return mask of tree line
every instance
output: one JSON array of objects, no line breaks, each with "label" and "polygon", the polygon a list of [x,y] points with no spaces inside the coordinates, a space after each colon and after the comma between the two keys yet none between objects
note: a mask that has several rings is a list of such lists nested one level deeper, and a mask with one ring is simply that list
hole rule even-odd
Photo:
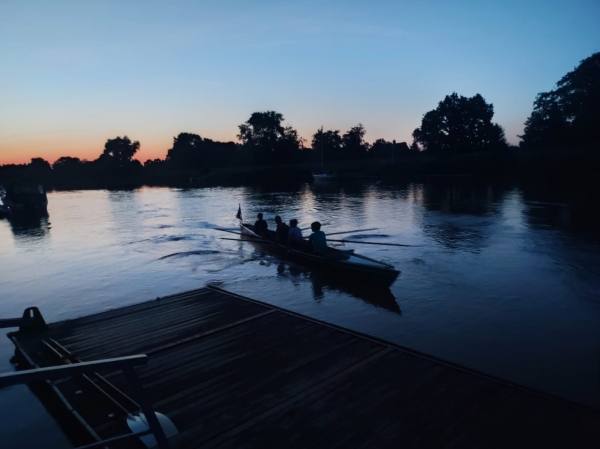
[{"label": "tree line", "polygon": [[[134,158],[140,147],[140,141],[133,141],[126,136],[108,139],[102,152],[96,160],[90,161],[68,156],[61,157],[52,164],[40,158],[33,158],[29,164],[0,166],[0,174],[20,170],[36,176],[53,174],[55,178],[67,177],[126,178],[164,170],[209,170],[214,167],[306,163],[349,160],[417,157],[422,154],[439,155],[469,154],[488,152],[503,153],[512,146],[507,142],[503,127],[493,121],[494,107],[479,94],[467,97],[452,93],[439,102],[436,108],[424,114],[420,126],[412,132],[413,142],[409,145],[379,138],[370,144],[365,140],[366,128],[360,123],[342,134],[340,130],[316,130],[308,143],[291,125],[286,124],[282,114],[274,111],[254,112],[247,121],[238,126],[238,142],[220,142],[192,133],[181,133],[173,139],[173,145],[167,152],[165,159],[148,160],[143,164]],[[533,111],[526,121],[519,147],[526,149],[564,148],[578,146],[600,146],[598,127],[600,120],[600,51],[585,59],[573,70],[559,80],[554,90],[538,94],[533,105]]]}]

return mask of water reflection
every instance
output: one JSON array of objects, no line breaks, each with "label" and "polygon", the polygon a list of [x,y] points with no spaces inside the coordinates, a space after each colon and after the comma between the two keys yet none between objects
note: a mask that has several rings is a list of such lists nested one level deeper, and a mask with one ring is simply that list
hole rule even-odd
[{"label": "water reflection", "polygon": [[10,216],[8,219],[10,227],[16,242],[23,240],[33,242],[44,239],[44,237],[48,236],[51,228],[48,213],[21,213]]},{"label": "water reflection", "polygon": [[[10,317],[32,304],[42,307],[51,320],[80,315],[198,287],[213,281],[224,282],[228,289],[346,327],[395,342],[502,377],[582,401],[600,403],[598,376],[598,322],[600,318],[600,222],[596,215],[598,193],[577,191],[568,187],[548,193],[539,187],[471,184],[375,183],[343,183],[326,187],[306,185],[283,189],[246,188],[180,189],[143,188],[135,191],[96,191],[52,192],[49,196],[52,230],[48,216],[29,220],[0,220],[0,313]],[[347,244],[362,255],[387,262],[403,272],[390,290],[376,291],[340,281],[286,262],[279,268],[280,259],[262,256],[248,244],[219,239],[230,235],[215,231],[215,226],[235,230],[238,203],[248,222],[261,210],[270,221],[276,213],[286,219],[299,218],[302,228],[316,219],[324,223],[326,233],[356,229],[378,228],[367,233],[347,233],[346,239],[416,245],[403,248],[361,244]],[[38,251],[44,241],[44,263],[40,263]],[[402,300],[401,326],[400,309],[394,297]]]},{"label": "water reflection", "polygon": [[426,234],[445,247],[454,251],[458,250],[479,253],[487,246],[492,233],[492,227],[497,217],[501,212],[501,207],[508,190],[502,187],[497,187],[466,184],[450,185],[427,184],[413,186],[413,197],[421,199],[423,207],[428,211],[437,213],[425,215],[424,219],[423,228]]},{"label": "water reflection", "polygon": [[598,215],[597,205],[600,199],[600,191],[583,190],[575,188],[568,188],[558,191],[550,186],[546,188],[527,186],[523,186],[520,190],[523,202],[526,206],[522,212],[531,226],[538,229],[555,229],[576,234],[582,234],[586,239],[591,238],[597,242],[600,242],[600,222]]},{"label": "water reflection", "polygon": [[497,205],[502,202],[508,189],[501,187],[488,185],[468,184],[447,185],[441,184],[422,184],[416,186],[416,189],[421,191],[423,195],[416,195],[421,197],[424,207],[431,211],[437,211],[449,214],[462,214],[480,216],[497,212]]},{"label": "water reflection", "polygon": [[376,285],[369,285],[344,282],[338,278],[327,275],[326,273],[313,271],[291,264],[279,263],[277,267],[278,277],[290,279],[294,284],[298,285],[302,282],[309,280],[311,284],[313,297],[318,302],[325,298],[327,292],[340,292],[362,300],[367,303],[401,315],[401,311],[394,296],[389,288]]}]

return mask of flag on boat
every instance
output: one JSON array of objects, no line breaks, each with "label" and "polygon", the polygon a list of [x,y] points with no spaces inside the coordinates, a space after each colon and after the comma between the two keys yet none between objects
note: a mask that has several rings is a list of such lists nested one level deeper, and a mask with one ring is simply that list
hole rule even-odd
[{"label": "flag on boat", "polygon": [[242,206],[238,205],[238,210],[236,216],[237,219],[242,220],[242,216],[241,207]]}]

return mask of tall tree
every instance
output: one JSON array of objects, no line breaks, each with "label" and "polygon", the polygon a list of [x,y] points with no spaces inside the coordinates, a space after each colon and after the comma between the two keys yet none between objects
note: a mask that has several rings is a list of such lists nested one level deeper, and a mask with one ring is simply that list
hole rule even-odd
[{"label": "tall tree", "polygon": [[503,133],[499,133],[498,125],[491,123],[494,114],[493,105],[489,103],[479,94],[469,98],[453,93],[440,102],[435,110],[427,112],[423,117],[421,127],[414,130],[413,135],[414,141],[422,145],[424,150],[432,152],[452,153],[475,152],[508,146]]},{"label": "tall tree", "polygon": [[302,145],[302,141],[297,132],[290,126],[283,126],[284,118],[282,114],[274,111],[268,111],[264,112],[254,112],[248,120],[239,126],[239,132],[238,137],[243,144],[254,153],[254,163],[288,162],[292,162],[297,156]]},{"label": "tall tree", "polygon": [[559,80],[554,90],[538,94],[534,102],[534,107],[532,113],[525,123],[524,135],[520,136],[522,140],[521,145],[525,147],[537,148],[550,147],[559,147],[571,145],[600,145],[600,135],[598,128],[600,121],[600,51],[585,59],[572,71],[568,73]]},{"label": "tall tree", "polygon": [[353,127],[342,136],[342,147],[347,158],[354,159],[358,159],[366,157],[369,146],[367,142],[365,142],[364,138],[366,131],[363,125],[359,123],[358,125]]},{"label": "tall tree", "polygon": [[172,148],[168,150],[166,160],[177,168],[198,168],[198,165],[201,164],[201,155],[198,153],[202,142],[202,139],[199,135],[191,133],[180,133],[179,135],[173,138],[173,144]]},{"label": "tall tree", "polygon": [[378,158],[383,159],[399,157],[404,155],[411,154],[408,145],[404,142],[397,143],[395,140],[391,142],[387,141],[384,139],[377,139],[371,146],[368,152],[370,158]]},{"label": "tall tree", "polygon": [[330,130],[324,131],[320,128],[312,137],[311,147],[315,152],[316,160],[321,161],[321,149],[323,152],[323,160],[326,161],[337,160],[341,159],[342,138],[339,130]]},{"label": "tall tree", "polygon": [[174,137],[173,147],[168,150],[166,160],[172,165],[178,168],[208,168],[213,166],[224,165],[231,157],[236,149],[236,144],[232,142],[217,142],[207,138],[203,138],[197,134],[187,133],[181,133],[176,137]]},{"label": "tall tree", "polygon": [[82,162],[78,157],[63,156],[58,159],[51,165],[54,170],[70,170],[79,168],[81,166]]},{"label": "tall tree", "polygon": [[52,168],[49,162],[42,158],[36,157],[38,158],[32,158],[30,163],[29,166],[30,169],[40,173],[49,172]]},{"label": "tall tree", "polygon": [[98,161],[114,168],[125,168],[130,167],[133,161],[133,157],[140,147],[139,141],[132,142],[127,136],[121,137],[117,137],[113,139],[108,139],[105,145],[104,150]]}]

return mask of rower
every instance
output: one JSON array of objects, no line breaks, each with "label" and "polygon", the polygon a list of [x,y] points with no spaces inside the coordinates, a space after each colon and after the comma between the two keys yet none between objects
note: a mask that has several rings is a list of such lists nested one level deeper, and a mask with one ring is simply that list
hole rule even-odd
[{"label": "rower", "polygon": [[291,244],[299,244],[297,243],[303,242],[303,238],[301,229],[297,227],[298,223],[298,219],[293,219],[289,221],[290,225],[288,237],[288,242]]},{"label": "rower", "polygon": [[255,222],[254,227],[254,229],[256,233],[261,234],[268,230],[268,226],[267,222],[263,219],[263,215],[262,213],[258,213],[257,218],[259,219]]},{"label": "rower", "polygon": [[288,234],[290,230],[290,227],[282,221],[281,217],[277,215],[278,216],[275,216],[274,220],[277,226],[276,227],[276,231],[278,239],[282,244],[286,244],[288,240]]},{"label": "rower", "polygon": [[320,222],[316,221],[311,224],[311,230],[314,232],[310,235],[309,240],[313,246],[313,250],[315,254],[323,256],[327,253],[328,246],[327,245],[326,236],[324,232],[320,230],[321,226]]}]

